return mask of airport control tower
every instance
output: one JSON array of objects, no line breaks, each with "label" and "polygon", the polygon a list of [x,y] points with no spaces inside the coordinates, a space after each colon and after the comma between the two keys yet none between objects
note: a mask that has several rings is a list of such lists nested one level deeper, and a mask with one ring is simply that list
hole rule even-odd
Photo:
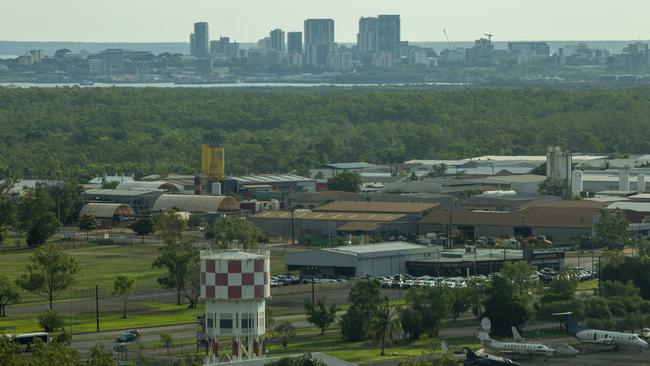
[{"label": "airport control tower", "polygon": [[[260,358],[263,354],[265,327],[265,300],[270,297],[270,256],[268,251],[245,252],[236,250],[202,251],[200,259],[201,283],[201,296],[205,301],[205,327],[208,347],[207,352],[212,361],[227,359],[235,360]],[[224,344],[223,337],[231,338],[230,342]],[[219,338],[222,340],[220,348]]]}]

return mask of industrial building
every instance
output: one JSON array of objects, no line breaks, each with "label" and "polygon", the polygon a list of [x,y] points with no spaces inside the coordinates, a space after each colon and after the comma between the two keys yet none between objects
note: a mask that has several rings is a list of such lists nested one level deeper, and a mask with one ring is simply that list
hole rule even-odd
[{"label": "industrial building", "polygon": [[116,223],[126,219],[135,217],[135,211],[129,206],[124,204],[102,203],[89,203],[84,205],[80,211],[79,216],[80,217],[87,215],[94,217],[97,223],[99,228],[111,228]]},{"label": "industrial building", "polygon": [[362,234],[366,235],[386,233],[393,235],[403,235],[417,231],[417,220],[404,221],[405,215],[386,213],[317,212],[305,210],[298,210],[294,212],[288,211],[267,211],[259,213],[250,218],[253,223],[271,237],[293,238],[294,242],[303,237],[321,238],[335,243],[337,235],[355,234]]},{"label": "industrial building", "polygon": [[181,186],[173,183],[162,181],[130,181],[126,182],[123,182],[117,185],[116,189],[121,190],[159,190],[164,192],[173,193],[178,193],[183,191],[185,189]]},{"label": "industrial building", "polygon": [[344,246],[326,249],[286,254],[285,263],[289,271],[299,271],[305,274],[310,274],[322,277],[341,276],[352,277],[361,279],[367,276],[377,277],[405,273],[408,261],[426,260],[434,257],[438,249],[434,247],[428,247],[414,244],[398,242],[350,246]]},{"label": "industrial building", "polygon": [[194,213],[238,212],[241,209],[237,200],[229,196],[206,196],[190,195],[168,194],[163,194],[157,199],[152,208],[152,212],[158,212],[172,210],[189,212]]},{"label": "industrial building", "polygon": [[506,262],[526,260],[531,264],[541,268],[545,267],[560,268],[564,263],[564,250],[540,250],[478,249],[473,246],[467,246],[463,249],[449,249],[399,242],[346,246],[288,254],[285,259],[288,270],[323,277],[343,276],[361,278],[366,276],[379,277],[407,273],[414,276],[465,276],[498,272]]},{"label": "industrial building", "polygon": [[439,204],[433,203],[407,202],[388,202],[366,201],[336,201],[313,209],[317,212],[339,212],[362,213],[378,213],[401,214],[412,218],[422,217]]},{"label": "industrial building", "polygon": [[581,201],[537,200],[523,205],[521,209],[514,211],[473,211],[465,209],[441,210],[433,210],[420,221],[419,233],[434,232],[448,232],[450,225],[458,234],[460,240],[473,240],[483,236],[490,237],[517,237],[544,236],[556,243],[569,243],[572,239],[584,236],[592,237],[594,224],[598,222],[600,215],[600,210],[607,205],[599,202]]},{"label": "industrial building", "polygon": [[269,174],[267,175],[231,176],[223,178],[223,193],[231,193],[245,196],[259,191],[266,192],[278,192],[282,193],[303,192],[316,192],[316,180],[292,174],[280,175],[273,175]]},{"label": "industrial building", "polygon": [[144,190],[102,189],[91,189],[84,192],[85,197],[88,202],[122,204],[130,206],[134,210],[137,215],[145,215],[152,212],[155,202],[164,192],[160,190]]}]

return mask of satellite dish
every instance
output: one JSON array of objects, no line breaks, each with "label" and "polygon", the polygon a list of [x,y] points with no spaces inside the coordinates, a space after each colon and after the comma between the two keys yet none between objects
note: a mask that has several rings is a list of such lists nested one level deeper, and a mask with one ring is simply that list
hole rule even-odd
[{"label": "satellite dish", "polygon": [[483,330],[489,333],[491,329],[491,324],[492,326],[490,319],[486,317],[484,317],[481,321],[481,326]]}]

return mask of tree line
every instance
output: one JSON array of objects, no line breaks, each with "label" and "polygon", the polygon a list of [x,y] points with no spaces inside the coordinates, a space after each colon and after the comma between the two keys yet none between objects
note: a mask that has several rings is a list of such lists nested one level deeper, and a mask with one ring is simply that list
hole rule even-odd
[{"label": "tree line", "polygon": [[445,159],[490,154],[543,154],[548,146],[560,146],[573,151],[620,154],[650,151],[650,141],[645,133],[650,124],[646,111],[650,108],[650,88],[570,90],[560,89],[487,89],[356,91],[315,90],[310,92],[206,90],[197,89],[61,88],[25,89],[4,87],[0,92],[0,174],[13,171],[22,177],[86,179],[107,173],[132,173],[138,176],[174,172],[192,174],[200,169],[200,145],[206,135],[216,131],[223,132],[228,174],[305,171],[326,162],[363,161],[386,164],[417,158]]}]

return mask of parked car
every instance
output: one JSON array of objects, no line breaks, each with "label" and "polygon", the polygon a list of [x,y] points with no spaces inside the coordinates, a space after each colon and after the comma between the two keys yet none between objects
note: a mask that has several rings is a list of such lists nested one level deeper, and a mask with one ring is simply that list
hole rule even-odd
[{"label": "parked car", "polygon": [[117,337],[116,341],[119,343],[126,343],[135,341],[136,339],[140,337],[140,333],[139,329],[130,329],[132,330],[127,330],[123,332],[120,336]]}]

